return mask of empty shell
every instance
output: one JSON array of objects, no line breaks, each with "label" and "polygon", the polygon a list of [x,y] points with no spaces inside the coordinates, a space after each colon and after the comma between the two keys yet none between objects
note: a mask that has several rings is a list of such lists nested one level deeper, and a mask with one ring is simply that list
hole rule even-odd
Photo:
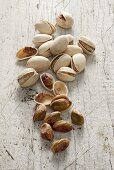
[{"label": "empty shell", "polygon": [[53,93],[56,95],[66,95],[67,97],[68,93],[68,89],[65,83],[61,81],[56,81],[54,84],[53,89]]},{"label": "empty shell", "polygon": [[38,104],[50,105],[51,102],[54,97],[54,95],[48,93],[44,93],[42,92],[40,93],[39,93],[35,96],[34,101]]}]

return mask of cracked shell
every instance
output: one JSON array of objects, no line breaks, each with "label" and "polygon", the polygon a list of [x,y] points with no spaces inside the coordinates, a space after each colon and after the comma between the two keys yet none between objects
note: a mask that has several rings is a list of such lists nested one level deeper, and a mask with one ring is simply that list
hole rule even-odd
[{"label": "cracked shell", "polygon": [[95,50],[95,44],[88,38],[84,36],[81,36],[78,41],[78,45],[83,49],[84,53],[88,54],[92,54]]},{"label": "cracked shell", "polygon": [[63,35],[59,36],[55,39],[51,45],[50,50],[53,55],[57,55],[62,53],[66,50],[69,43],[68,38],[66,35]]},{"label": "cracked shell", "polygon": [[51,23],[50,22],[41,20],[40,22],[39,20],[39,22],[35,24],[35,30],[38,31],[43,34],[49,34],[49,35],[53,34],[56,30],[55,26]]},{"label": "cracked shell", "polygon": [[77,72],[79,73],[80,72],[84,70],[86,65],[86,59],[84,55],[80,53],[76,54],[72,56],[71,65],[72,69],[73,69]]},{"label": "cracked shell", "polygon": [[54,57],[52,61],[51,62],[51,69],[55,72],[57,72],[61,67],[65,66],[69,66],[71,62],[71,56],[67,55],[69,54],[61,53],[63,54],[60,54]]},{"label": "cracked shell", "polygon": [[35,95],[34,99],[35,103],[39,104],[50,105],[51,102],[54,97],[55,96],[49,93],[45,93],[41,92],[42,93],[37,93],[39,94]]},{"label": "cracked shell", "polygon": [[53,90],[53,86],[55,81],[54,78],[51,74],[47,73],[44,73],[40,75],[40,79],[43,86],[45,88],[50,91],[52,91]]},{"label": "cracked shell", "polygon": [[16,56],[17,60],[24,60],[29,58],[37,54],[37,49],[30,47],[25,47],[21,49],[16,53]]},{"label": "cracked shell", "polygon": [[18,82],[21,87],[29,87],[35,84],[37,81],[39,77],[39,74],[32,68],[27,68],[23,70],[19,75],[17,79],[18,79]]},{"label": "cracked shell", "polygon": [[72,56],[78,53],[83,53],[83,52],[82,48],[76,45],[68,45],[66,50],[63,52],[65,53],[71,56]]},{"label": "cracked shell", "polygon": [[65,83],[61,81],[57,81],[54,83],[53,90],[54,95],[66,95],[67,97],[68,93],[68,89]]},{"label": "cracked shell", "polygon": [[61,80],[62,81],[71,81],[75,80],[76,72],[72,69],[68,67],[61,67],[57,72],[57,78]]},{"label": "cracked shell", "polygon": [[33,68],[37,71],[39,72],[47,70],[50,66],[50,62],[46,57],[40,56],[34,56],[28,60],[27,63],[27,67],[32,68]]},{"label": "cracked shell", "polygon": [[43,34],[37,34],[33,37],[33,41],[32,39],[34,45],[36,46],[34,47],[38,47],[44,43],[53,39],[51,35]]},{"label": "cracked shell", "polygon": [[41,45],[38,50],[38,55],[41,55],[45,57],[49,57],[52,56],[51,52],[50,51],[50,47],[53,41],[54,40],[49,40],[51,41],[48,41]]},{"label": "cracked shell", "polygon": [[56,17],[56,24],[61,27],[64,28],[72,28],[74,21],[72,15],[70,13],[66,12],[62,11],[64,12],[60,12],[62,13]]}]

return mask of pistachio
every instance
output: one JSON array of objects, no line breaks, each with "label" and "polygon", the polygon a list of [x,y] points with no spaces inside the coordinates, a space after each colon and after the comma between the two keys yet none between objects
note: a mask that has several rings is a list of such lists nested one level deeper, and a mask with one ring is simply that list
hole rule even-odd
[{"label": "pistachio", "polygon": [[53,86],[53,93],[56,95],[66,95],[67,97],[68,93],[68,89],[65,83],[61,81],[56,81]]},{"label": "pistachio", "polygon": [[79,53],[77,54],[76,54],[72,56],[71,64],[72,70],[73,68],[76,72],[80,72],[84,70],[86,65],[86,59],[84,55],[80,53]]},{"label": "pistachio", "polygon": [[82,48],[76,45],[68,45],[66,50],[63,52],[71,56],[73,56],[75,54],[79,53],[83,53],[83,52]]},{"label": "pistachio", "polygon": [[42,123],[41,130],[41,134],[42,138],[46,139],[47,140],[53,140],[54,136],[54,135],[53,131],[51,127],[48,123],[44,123],[43,125]]},{"label": "pistachio", "polygon": [[61,67],[57,72],[57,78],[63,81],[71,81],[75,80],[76,72],[72,69],[68,67]]},{"label": "pistachio", "polygon": [[19,85],[22,87],[28,87],[34,85],[37,81],[39,77],[39,75],[34,69],[30,68],[28,68],[24,69],[21,73],[20,75],[19,73],[18,79],[17,77]]},{"label": "pistachio", "polygon": [[67,37],[70,45],[74,43],[74,38],[75,40],[74,36],[73,36],[70,34],[66,34]]},{"label": "pistachio", "polygon": [[54,97],[52,94],[48,93],[41,93],[43,92],[39,93],[36,95],[35,96],[34,101],[38,104],[50,105],[51,102]]},{"label": "pistachio", "polygon": [[73,109],[71,113],[71,119],[73,124],[78,125],[83,125],[84,123],[84,117],[78,110],[74,109]]},{"label": "pistachio", "polygon": [[23,60],[27,59],[36,54],[37,54],[37,50],[35,48],[29,47],[25,47],[21,49],[16,53],[16,56],[17,60]]},{"label": "pistachio", "polygon": [[52,36],[51,35],[43,34],[36,34],[33,38],[33,42],[36,48],[37,47],[38,47],[44,43],[48,41],[52,40]]},{"label": "pistachio", "polygon": [[53,41],[53,43],[51,45],[50,50],[53,55],[57,55],[60,54],[66,50],[69,43],[68,39],[66,35],[62,35],[58,37]]},{"label": "pistachio", "polygon": [[27,67],[33,68],[37,71],[40,72],[46,70],[50,67],[50,62],[46,57],[40,56],[34,56],[28,60],[27,63]]},{"label": "pistachio", "polygon": [[33,117],[33,121],[36,122],[34,121],[44,120],[46,113],[46,106],[42,104],[37,106]]},{"label": "pistachio", "polygon": [[52,125],[53,124],[58,121],[62,119],[60,116],[60,112],[58,111],[54,111],[56,112],[53,112],[47,115],[46,116],[44,120],[45,122]]},{"label": "pistachio", "polygon": [[56,122],[55,122],[53,126],[53,128],[55,131],[64,132],[68,132],[72,130],[73,129],[72,124],[63,120],[61,120]]},{"label": "pistachio", "polygon": [[61,53],[63,54],[60,54],[53,58],[53,60],[51,62],[51,69],[55,72],[57,72],[61,67],[65,66],[69,66],[71,61],[71,56],[70,56],[67,54]]},{"label": "pistachio", "polygon": [[36,25],[35,23],[35,28],[36,32],[37,30],[41,33],[46,34],[53,34],[56,30],[55,26],[52,24],[50,22],[41,20],[42,21],[39,21]]},{"label": "pistachio", "polygon": [[57,140],[52,143],[51,149],[53,153],[57,153],[63,151],[68,147],[70,142],[68,138],[65,138]]},{"label": "pistachio", "polygon": [[79,38],[78,45],[83,49],[84,53],[88,54],[92,54],[95,50],[95,44],[88,38],[84,36],[82,36]]},{"label": "pistachio", "polygon": [[40,75],[40,79],[43,86],[45,88],[50,91],[54,90],[53,89],[53,85],[55,81],[53,76],[51,74],[47,73],[44,73]]},{"label": "pistachio", "polygon": [[51,41],[48,41],[41,45],[38,50],[38,55],[41,55],[45,57],[50,57],[52,55],[50,51],[50,47],[53,41],[54,40],[49,40]]},{"label": "pistachio", "polygon": [[61,14],[56,17],[56,24],[61,27],[64,28],[72,28],[73,24],[74,23],[73,18],[71,14],[67,12],[61,12]]},{"label": "pistachio", "polygon": [[55,111],[64,111],[68,109],[71,105],[72,103],[68,98],[67,96],[63,95],[58,95],[56,96],[52,99],[52,100],[50,104],[51,108]]}]

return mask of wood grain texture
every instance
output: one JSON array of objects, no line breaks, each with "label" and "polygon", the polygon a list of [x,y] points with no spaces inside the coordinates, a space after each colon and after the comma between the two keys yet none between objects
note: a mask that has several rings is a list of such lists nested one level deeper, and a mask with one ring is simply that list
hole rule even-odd
[{"label": "wood grain texture", "polygon": [[[0,0],[0,170],[64,170],[62,169],[71,170],[114,170],[114,0],[44,0],[3,0],[5,1]],[[69,96],[73,101],[73,105],[81,111],[85,116],[85,126],[81,129],[75,128],[71,133],[65,134],[56,133],[56,138],[65,137],[69,137],[71,141],[69,147],[66,151],[56,155],[53,155],[50,150],[50,143],[41,139],[39,131],[40,124],[38,123],[34,124],[32,120],[34,103],[31,99],[31,95],[36,93],[34,90],[28,89],[22,89],[17,85],[16,77],[25,66],[26,62],[17,62],[15,58],[15,54],[18,49],[24,46],[33,44],[31,42],[34,33],[34,24],[40,19],[47,19],[50,21],[55,21],[55,15],[62,10],[66,10],[73,14],[75,22],[74,26],[72,30],[65,30],[58,28],[57,31],[57,35],[71,33],[75,36],[77,40],[80,35],[87,35],[96,43],[96,51],[94,56],[87,57],[87,66],[85,71],[77,76],[76,80],[72,83],[68,83],[69,91]],[[39,83],[31,89],[38,91],[43,89]],[[65,113],[65,118],[69,118],[69,113]]]}]

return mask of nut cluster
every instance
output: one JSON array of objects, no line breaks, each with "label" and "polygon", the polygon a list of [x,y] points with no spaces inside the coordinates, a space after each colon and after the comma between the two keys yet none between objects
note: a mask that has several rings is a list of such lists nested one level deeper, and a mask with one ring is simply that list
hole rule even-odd
[{"label": "nut cluster", "polygon": [[[56,25],[54,25],[48,21],[40,21],[35,24],[35,28],[36,34],[32,40],[34,47],[25,47],[19,50],[16,55],[17,60],[27,60],[26,64],[27,68],[22,71],[19,75],[17,79],[20,86],[24,88],[24,87],[28,87],[32,86],[37,83],[38,79],[40,79],[41,84],[48,92],[41,92],[34,96],[34,101],[36,104],[36,109],[33,117],[33,121],[43,121],[43,123],[40,130],[42,138],[47,139],[45,140],[53,141],[54,137],[54,131],[63,132],[70,132],[73,128],[72,122],[75,125],[84,125],[84,118],[82,114],[78,110],[74,109],[71,112],[71,121],[66,121],[62,119],[61,113],[64,112],[71,107],[72,103],[68,97],[68,90],[67,86],[64,82],[74,81],[77,74],[81,72],[85,69],[86,65],[86,58],[84,53],[90,55],[95,51],[95,46],[93,42],[88,38],[82,35],[78,40],[77,45],[74,38],[71,34],[61,35],[53,39],[54,36],[52,36],[56,31],[56,26],[63,28],[66,29],[72,28],[74,22],[73,18],[71,14],[67,12],[61,12],[56,18]],[[52,143],[51,149],[54,153],[59,152],[65,150],[68,146],[70,141],[66,138],[57,140]],[[55,73],[59,81],[55,81],[54,77],[50,73],[44,72],[50,68]],[[49,106],[54,112],[46,113]],[[52,60],[48,59],[52,56]]]}]

